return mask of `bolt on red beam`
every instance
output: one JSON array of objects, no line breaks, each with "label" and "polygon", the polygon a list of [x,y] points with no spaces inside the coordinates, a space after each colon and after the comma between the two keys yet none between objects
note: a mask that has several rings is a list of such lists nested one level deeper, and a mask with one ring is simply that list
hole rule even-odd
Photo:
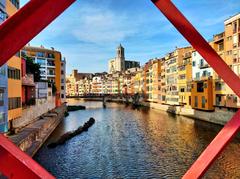
[{"label": "bolt on red beam", "polygon": [[[231,88],[239,97],[240,95],[240,79],[222,59],[201,35],[176,7],[170,0],[151,0],[159,9],[177,29],[189,42],[203,57],[218,74]],[[237,133],[240,127],[240,109],[235,115],[225,126],[200,156],[183,177],[184,179],[188,179],[199,178],[203,176],[207,170],[217,157]]]},{"label": "bolt on red beam", "polygon": [[17,179],[21,178],[26,179],[39,179],[43,178],[50,179],[54,179],[55,177],[50,174],[30,157],[22,151],[5,137],[1,134],[0,135],[0,173],[4,175],[6,177],[13,179]]},{"label": "bolt on red beam", "polygon": [[4,64],[31,40],[38,34],[57,17],[73,3],[77,0],[30,0],[26,5],[19,10],[12,16],[0,25],[0,65],[1,66]]}]

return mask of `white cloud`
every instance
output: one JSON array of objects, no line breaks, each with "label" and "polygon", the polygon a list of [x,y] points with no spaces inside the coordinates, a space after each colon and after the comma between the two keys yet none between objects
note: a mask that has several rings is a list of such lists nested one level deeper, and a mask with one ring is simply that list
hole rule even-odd
[{"label": "white cloud", "polygon": [[128,18],[125,16],[118,16],[109,10],[100,9],[96,10],[89,8],[90,9],[86,12],[75,21],[75,27],[72,33],[77,39],[82,41],[101,44],[102,43],[111,43],[120,42],[122,41],[129,36],[134,35],[132,34],[137,33],[138,29],[129,27]]}]

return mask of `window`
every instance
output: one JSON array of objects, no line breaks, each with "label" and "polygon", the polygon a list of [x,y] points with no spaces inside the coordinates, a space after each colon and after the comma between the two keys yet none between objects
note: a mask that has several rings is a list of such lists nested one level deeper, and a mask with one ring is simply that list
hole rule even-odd
[{"label": "window", "polygon": [[0,23],[4,21],[7,17],[6,13],[2,11],[1,10],[0,8]]},{"label": "window", "polygon": [[227,51],[227,55],[232,55],[232,50],[228,50],[230,51]]},{"label": "window", "polygon": [[4,113],[0,113],[0,124],[7,123],[6,116],[6,114]]},{"label": "window", "polygon": [[200,72],[196,73],[196,79],[199,79],[200,77]]},{"label": "window", "polygon": [[202,76],[205,77],[206,77],[208,73],[206,72],[208,71],[204,70]]},{"label": "window", "polygon": [[3,106],[4,104],[4,89],[0,88],[0,106]]},{"label": "window", "polygon": [[202,59],[200,59],[200,65],[201,67],[204,66],[204,60]]},{"label": "window", "polygon": [[54,54],[50,53],[46,56],[49,58],[54,58],[55,57]]},{"label": "window", "polygon": [[192,63],[193,68],[194,67],[196,66],[196,62],[194,60]]},{"label": "window", "polygon": [[43,52],[37,52],[36,55],[38,57],[45,57],[45,53]]},{"label": "window", "polygon": [[6,75],[6,71],[3,65],[1,68],[0,66],[0,75],[6,76],[4,75]]},{"label": "window", "polygon": [[197,82],[197,92],[204,92],[204,83],[203,82],[199,82],[198,84]]},{"label": "window", "polygon": [[224,43],[222,41],[218,46],[218,51],[223,51],[224,49]]},{"label": "window", "polygon": [[8,101],[8,109],[11,110],[16,109],[21,107],[21,97],[16,97],[12,98],[9,98]]},{"label": "window", "polygon": [[19,0],[10,0],[13,5],[18,9],[19,9]]},{"label": "window", "polygon": [[61,71],[61,75],[64,75],[64,71],[62,69]]},{"label": "window", "polygon": [[61,98],[65,98],[65,95],[63,94],[61,94]]},{"label": "window", "polygon": [[231,41],[232,40],[232,36],[228,36],[230,37],[227,37],[227,41]]},{"label": "window", "polygon": [[20,80],[20,70],[15,68],[9,67],[8,68],[8,77],[9,79],[13,79]]},{"label": "window", "polygon": [[48,70],[48,75],[55,75],[55,74],[54,70]]},{"label": "window", "polygon": [[224,90],[224,87],[222,83],[220,82],[215,82],[215,91],[219,91]]},{"label": "window", "polygon": [[181,80],[186,79],[186,75],[184,74],[180,75],[179,76],[180,81]]},{"label": "window", "polygon": [[64,90],[65,89],[64,86],[61,86],[61,90]]},{"label": "window", "polygon": [[233,22],[233,33],[236,33],[237,31],[237,21]]},{"label": "window", "polygon": [[205,101],[205,96],[202,96],[202,108],[205,108],[206,100]]},{"label": "window", "polygon": [[36,64],[37,63],[40,65],[46,65],[46,60],[41,58],[37,58],[36,60]]},{"label": "window", "polygon": [[198,96],[195,96],[195,102],[194,105],[196,109],[198,106]]}]

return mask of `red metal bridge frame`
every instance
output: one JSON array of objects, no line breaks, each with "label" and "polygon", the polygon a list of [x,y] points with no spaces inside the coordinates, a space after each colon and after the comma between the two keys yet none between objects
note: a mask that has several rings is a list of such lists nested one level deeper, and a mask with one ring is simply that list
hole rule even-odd
[{"label": "red metal bridge frame", "polygon": [[[40,32],[76,0],[31,0],[30,2],[18,11],[15,15],[11,17],[0,26],[0,66],[4,64],[27,43]],[[189,42],[205,59],[218,74],[232,89],[240,98],[240,79],[211,47],[207,42],[175,6],[170,0],[151,0],[159,9]],[[10,178],[55,178],[50,174],[3,136],[0,134],[0,171],[6,176]],[[236,134],[238,132],[240,125],[240,110],[235,115],[225,126],[196,161],[183,177],[186,179],[199,178],[203,176],[206,171],[221,152]]]}]

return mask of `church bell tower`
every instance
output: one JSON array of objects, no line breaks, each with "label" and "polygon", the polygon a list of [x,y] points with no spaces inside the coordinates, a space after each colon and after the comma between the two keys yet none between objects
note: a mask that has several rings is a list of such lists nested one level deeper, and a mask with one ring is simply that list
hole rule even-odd
[{"label": "church bell tower", "polygon": [[117,53],[116,57],[117,67],[118,71],[122,71],[121,72],[125,71],[125,54],[124,49],[120,43],[119,47],[117,47]]}]

